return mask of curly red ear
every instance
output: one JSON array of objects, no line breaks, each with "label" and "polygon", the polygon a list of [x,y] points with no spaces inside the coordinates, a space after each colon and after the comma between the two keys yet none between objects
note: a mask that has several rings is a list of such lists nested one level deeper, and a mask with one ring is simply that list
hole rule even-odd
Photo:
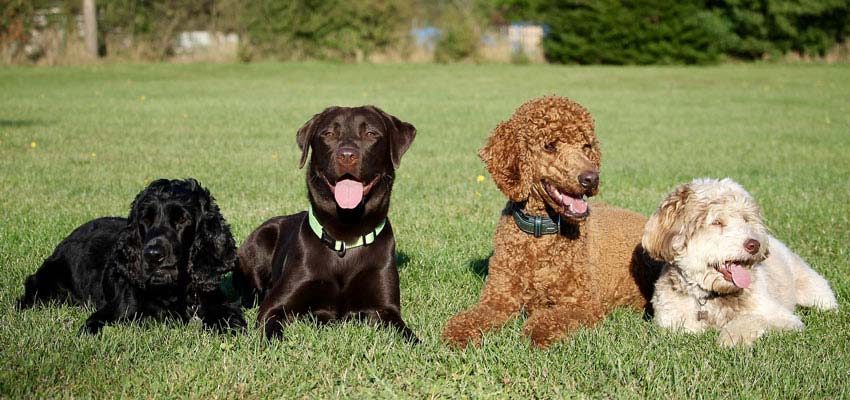
[{"label": "curly red ear", "polygon": [[497,186],[511,201],[518,202],[525,201],[529,197],[533,180],[533,172],[525,159],[526,145],[514,126],[509,122],[500,123],[489,137],[486,146],[479,151],[479,155]]},{"label": "curly red ear", "polygon": [[322,116],[339,108],[340,107],[328,107],[320,113],[316,114],[301,127],[298,130],[296,136],[296,141],[302,153],[300,159],[299,168],[303,168],[307,159],[311,142]]},{"label": "curly red ear", "polygon": [[689,185],[681,185],[668,195],[655,212],[646,223],[642,239],[642,246],[649,255],[655,259],[670,262],[674,261],[676,254],[681,250],[686,232],[684,232],[686,203],[693,192]]}]

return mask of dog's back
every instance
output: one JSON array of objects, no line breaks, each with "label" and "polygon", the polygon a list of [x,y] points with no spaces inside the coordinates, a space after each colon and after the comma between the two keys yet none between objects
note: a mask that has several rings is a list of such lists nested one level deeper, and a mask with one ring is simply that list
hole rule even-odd
[{"label": "dog's back", "polygon": [[44,261],[37,271],[25,280],[25,292],[17,302],[18,307],[22,309],[29,308],[40,302],[59,301],[77,305],[90,303],[99,308],[104,302],[102,278],[105,265],[118,238],[119,232],[127,226],[127,220],[119,217],[105,217],[90,221],[78,227],[68,235]]},{"label": "dog's back", "polygon": [[652,291],[660,270],[644,255],[640,245],[643,227],[647,218],[635,212],[602,204],[594,204],[593,212],[588,220],[588,234],[590,254],[590,267],[597,278],[602,303],[607,312],[619,306],[628,306],[644,311],[651,300]]}]

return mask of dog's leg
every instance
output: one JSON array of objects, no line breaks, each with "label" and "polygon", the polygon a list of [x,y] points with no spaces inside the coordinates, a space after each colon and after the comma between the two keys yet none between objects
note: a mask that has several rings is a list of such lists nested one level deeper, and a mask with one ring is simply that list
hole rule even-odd
[{"label": "dog's leg", "polygon": [[25,287],[24,294],[17,300],[16,305],[18,309],[25,309],[33,307],[36,303],[52,300],[64,300],[70,297],[67,289],[63,289],[63,281],[67,282],[71,280],[69,269],[65,261],[62,257],[50,256],[39,268],[35,273],[27,277],[24,286]]},{"label": "dog's leg", "polygon": [[534,345],[541,348],[546,348],[554,342],[559,340],[568,334],[583,326],[591,327],[602,319],[601,305],[592,306],[584,302],[580,307],[575,305],[569,307],[559,306],[548,308],[536,309],[532,311],[523,328],[523,334],[530,338]]},{"label": "dog's leg", "polygon": [[759,338],[765,334],[769,330],[802,330],[804,326],[801,320],[797,316],[778,305],[769,316],[764,316],[760,314],[745,314],[737,316],[722,327],[717,341],[724,347],[741,346],[750,346]]},{"label": "dog's leg", "polygon": [[480,302],[471,309],[454,316],[448,322],[442,334],[443,339],[453,345],[463,347],[470,343],[474,345],[479,345],[484,332],[501,326],[522,309],[522,297],[524,290],[524,279],[515,272],[527,269],[525,258],[519,257],[513,258],[496,256],[503,253],[495,253],[490,262],[490,274],[484,288]]},{"label": "dog's leg", "polygon": [[672,289],[666,281],[659,280],[652,301],[654,313],[653,320],[660,327],[671,330],[689,333],[697,333],[705,331],[707,327],[707,321],[699,319],[700,309],[697,299],[688,295],[684,295]]},{"label": "dog's leg", "polygon": [[136,300],[131,293],[132,289],[127,288],[122,290],[102,307],[90,316],[89,316],[84,325],[79,332],[81,334],[98,334],[104,326],[118,321],[136,317],[138,314],[138,305]]},{"label": "dog's leg", "polygon": [[335,298],[338,291],[336,284],[331,282],[320,280],[293,282],[286,280],[282,280],[272,290],[261,304],[258,312],[257,321],[258,325],[263,327],[265,338],[270,339],[281,339],[283,335],[283,329],[297,317],[309,313],[312,308],[318,308],[324,298]]},{"label": "dog's leg", "polygon": [[376,323],[383,326],[389,327],[399,332],[406,341],[415,344],[421,343],[414,333],[406,324],[403,320],[399,310],[391,307],[387,307],[379,310],[362,310],[357,312],[352,318],[363,321]]},{"label": "dog's leg", "polygon": [[221,332],[232,332],[244,330],[247,325],[240,307],[236,304],[228,303],[226,297],[220,290],[217,289],[211,292],[200,294],[201,301],[199,315],[206,327]]}]

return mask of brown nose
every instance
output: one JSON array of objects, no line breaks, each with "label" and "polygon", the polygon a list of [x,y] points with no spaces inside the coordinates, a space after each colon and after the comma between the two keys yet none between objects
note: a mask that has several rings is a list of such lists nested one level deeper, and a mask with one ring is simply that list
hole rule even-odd
[{"label": "brown nose", "polygon": [[358,161],[359,157],[357,153],[356,149],[348,147],[338,149],[336,156],[337,161],[342,165],[349,166],[354,165]]},{"label": "brown nose", "polygon": [[587,190],[593,190],[598,187],[599,179],[599,174],[594,171],[583,171],[578,177],[579,182],[582,187]]},{"label": "brown nose", "polygon": [[744,247],[747,252],[751,254],[755,254],[759,251],[760,247],[760,242],[754,239],[749,239],[744,242]]}]

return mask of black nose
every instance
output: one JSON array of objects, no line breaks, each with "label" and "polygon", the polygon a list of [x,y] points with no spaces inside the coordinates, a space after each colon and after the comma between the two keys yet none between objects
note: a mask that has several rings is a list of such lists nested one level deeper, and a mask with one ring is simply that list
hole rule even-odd
[{"label": "black nose", "polygon": [[163,249],[159,246],[154,245],[145,247],[143,251],[143,255],[146,261],[150,263],[156,263],[162,261],[164,257],[164,253]]},{"label": "black nose", "polygon": [[336,157],[338,162],[343,165],[349,166],[355,164],[359,158],[356,149],[349,147],[342,147],[338,149]]},{"label": "black nose", "polygon": [[755,254],[759,251],[760,247],[760,242],[754,239],[749,239],[744,242],[744,247],[747,252],[751,254]]},{"label": "black nose", "polygon": [[593,190],[598,187],[599,179],[599,174],[594,171],[583,171],[578,177],[579,182],[582,187],[587,190]]}]

